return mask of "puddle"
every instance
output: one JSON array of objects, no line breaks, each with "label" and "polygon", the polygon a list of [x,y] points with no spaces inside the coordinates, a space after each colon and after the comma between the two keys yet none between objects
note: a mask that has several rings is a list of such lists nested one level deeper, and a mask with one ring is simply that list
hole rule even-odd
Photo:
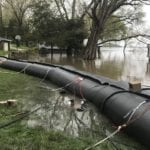
[{"label": "puddle", "polygon": [[[43,107],[36,112],[30,116],[27,122],[28,127],[32,128],[41,126],[47,130],[51,130],[62,131],[69,135],[76,137],[90,137],[97,140],[102,139],[109,135],[116,130],[116,127],[106,118],[101,114],[100,113],[96,107],[89,102],[83,102],[83,100],[68,93],[62,94],[59,91],[55,92],[50,91],[46,88],[42,88],[46,91],[45,92],[47,98],[43,101],[42,100],[38,103],[34,100],[30,101],[30,103],[26,103],[24,106],[24,110],[29,110],[34,109],[38,107],[42,104]],[[122,133],[118,133],[120,134],[114,136],[110,141],[114,143],[120,147],[120,145],[128,149],[141,149],[141,146],[132,139],[130,138],[126,135]],[[46,84],[41,85],[43,86],[56,89],[57,87],[56,87],[50,83]],[[80,108],[83,107],[83,109]]]}]

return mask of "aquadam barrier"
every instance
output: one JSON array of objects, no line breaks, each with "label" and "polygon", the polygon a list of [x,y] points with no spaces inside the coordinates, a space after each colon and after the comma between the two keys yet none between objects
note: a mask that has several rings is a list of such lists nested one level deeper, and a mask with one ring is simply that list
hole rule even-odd
[{"label": "aquadam barrier", "polygon": [[150,148],[150,100],[149,89],[144,89],[144,91],[135,92],[129,91],[128,83],[121,81],[116,81],[103,77],[94,75],[74,69],[74,68],[56,65],[45,64],[34,62],[20,61],[8,59],[9,58],[0,57],[0,67],[13,70],[20,72],[24,72],[27,74],[46,79],[61,87],[62,87],[71,92],[95,104],[103,114],[105,114],[112,122],[118,126],[122,125],[126,128],[122,129],[128,134],[135,138],[140,142]]}]

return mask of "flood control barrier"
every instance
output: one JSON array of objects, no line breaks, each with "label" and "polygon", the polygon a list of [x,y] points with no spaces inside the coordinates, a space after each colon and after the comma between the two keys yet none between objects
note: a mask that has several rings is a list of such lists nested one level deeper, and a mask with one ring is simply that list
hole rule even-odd
[{"label": "flood control barrier", "polygon": [[145,89],[144,92],[135,92],[129,91],[128,83],[121,81],[115,81],[111,79],[100,76],[97,76],[86,72],[80,71],[68,66],[52,65],[48,64],[44,64],[36,62],[22,61],[7,59],[9,58],[0,57],[0,67],[13,70],[35,76],[52,82],[60,87],[62,87],[71,92],[91,102],[96,105],[101,112],[109,118],[112,122],[118,126],[123,125],[128,125],[123,130],[143,144],[150,148],[150,96],[148,93],[149,89]]}]

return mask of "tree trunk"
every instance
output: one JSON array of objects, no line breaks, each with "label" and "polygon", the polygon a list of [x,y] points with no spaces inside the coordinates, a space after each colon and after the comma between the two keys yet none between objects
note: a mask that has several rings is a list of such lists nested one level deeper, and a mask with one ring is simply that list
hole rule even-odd
[{"label": "tree trunk", "polygon": [[0,33],[2,36],[3,28],[3,20],[2,15],[3,17],[2,12],[2,7],[0,3]]},{"label": "tree trunk", "polygon": [[99,37],[99,31],[100,31],[98,27],[95,25],[93,25],[91,31],[91,33],[88,39],[88,41],[85,52],[84,57],[84,59],[91,60],[97,59],[96,58],[97,44]]},{"label": "tree trunk", "polygon": [[123,52],[125,56],[125,52],[128,42],[128,40],[124,40],[124,43]]},{"label": "tree trunk", "polygon": [[72,19],[76,18],[75,17],[75,13],[76,9],[75,10],[76,6],[76,0],[73,0],[72,5]]},{"label": "tree trunk", "polygon": [[68,56],[72,56],[72,49],[69,45],[66,50],[67,57]]}]

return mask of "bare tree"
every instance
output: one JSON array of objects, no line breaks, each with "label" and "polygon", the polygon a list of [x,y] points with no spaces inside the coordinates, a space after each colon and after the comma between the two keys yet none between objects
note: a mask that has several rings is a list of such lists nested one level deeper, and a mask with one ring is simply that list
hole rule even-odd
[{"label": "bare tree", "polygon": [[[55,0],[55,3],[57,7],[59,13],[62,18],[66,20],[72,19],[76,19],[76,17],[81,18],[79,19],[84,19],[85,16],[89,18],[90,20],[91,26],[89,34],[88,42],[86,47],[85,52],[84,58],[87,59],[91,59],[91,60],[96,58],[97,43],[99,39],[103,38],[103,34],[107,31],[108,36],[109,34],[111,29],[106,28],[106,24],[111,17],[113,16],[117,16],[119,22],[123,22],[125,26],[129,24],[133,24],[136,20],[138,23],[140,17],[142,14],[138,8],[143,4],[149,4],[150,0],[92,0],[88,2],[83,0],[75,1],[77,0]],[[129,38],[139,36],[136,34],[132,34],[134,35],[129,35]],[[116,26],[116,28],[113,28],[113,31],[118,30],[119,32],[119,26]],[[111,41],[112,37],[107,39],[102,39],[105,41]],[[112,24],[117,24],[117,22],[109,22]],[[79,11],[79,7],[76,6],[80,6],[81,9]],[[126,39],[127,39],[127,35],[126,37],[122,37]],[[131,11],[127,9],[131,9],[133,11]],[[118,39],[119,38],[115,39],[118,40]],[[128,10],[127,12],[125,11]]]},{"label": "bare tree", "polygon": [[[67,20],[72,19],[76,19],[77,17],[79,18],[83,18],[86,14],[85,12],[87,11],[87,7],[85,10],[85,2],[84,4],[83,0],[54,0],[56,6],[60,16],[62,17],[60,18]],[[82,7],[82,12],[81,10]]]},{"label": "bare tree", "polygon": [[18,25],[18,30],[20,31],[23,25],[24,21],[25,15],[27,11],[31,6],[31,0],[5,0],[6,3],[5,4],[11,9],[12,13],[16,20]]},{"label": "bare tree", "polygon": [[0,34],[2,34],[3,30],[3,6],[4,8],[3,4],[3,0],[0,0]]},{"label": "bare tree", "polygon": [[0,31],[2,28],[2,23],[3,25],[2,20],[2,6],[0,1]]},{"label": "bare tree", "polygon": [[75,13],[76,9],[75,11],[76,5],[76,0],[73,0],[72,7],[72,19],[76,18],[75,17]]}]

